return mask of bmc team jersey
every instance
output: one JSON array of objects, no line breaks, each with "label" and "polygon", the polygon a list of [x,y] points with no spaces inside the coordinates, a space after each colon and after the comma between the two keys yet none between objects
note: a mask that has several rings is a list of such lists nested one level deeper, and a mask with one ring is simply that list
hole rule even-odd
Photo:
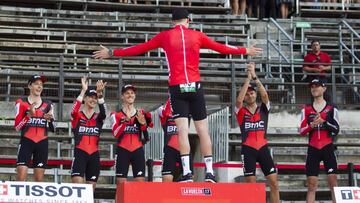
[{"label": "bmc team jersey", "polygon": [[212,40],[207,36],[204,33],[187,28],[182,25],[177,25],[172,29],[161,32],[147,42],[145,43],[122,49],[116,49],[112,52],[114,56],[131,56],[138,55],[157,48],[162,48],[165,52],[169,70],[169,85],[171,86],[188,83],[196,82],[200,81],[200,74],[198,66],[199,64],[200,48],[206,48],[214,50],[222,54],[246,54],[246,48],[228,46],[216,42]]},{"label": "bmc team jersey", "polygon": [[52,108],[52,102],[47,100],[43,100],[41,105],[35,110],[35,114],[31,117],[27,116],[30,109],[31,104],[29,103],[27,98],[21,98],[16,101],[16,109],[15,122],[14,126],[17,131],[21,131],[21,136],[29,139],[36,143],[37,143],[47,138],[48,128],[49,126],[50,131],[54,132],[54,126],[53,122],[48,122],[44,117],[45,114],[49,112]]},{"label": "bmc team jersey", "polygon": [[178,135],[178,131],[173,117],[172,114],[170,105],[170,101],[168,100],[165,105],[162,106],[158,108],[157,112],[160,118],[161,124],[163,128],[164,134],[164,146],[169,146],[179,151]]},{"label": "bmc team jersey", "polygon": [[147,121],[147,125],[140,125],[136,118],[136,114],[134,115],[128,120],[125,113],[123,111],[117,112],[112,112],[111,114],[112,132],[114,137],[118,138],[118,146],[123,148],[131,152],[132,152],[144,145],[144,139],[146,140],[148,136],[147,127],[153,127],[153,124],[151,120],[151,113],[146,113],[142,109],[138,110],[139,111],[144,114],[145,113],[145,117]]},{"label": "bmc team jersey", "polygon": [[337,135],[339,131],[338,112],[337,108],[333,105],[327,104],[326,105],[323,110],[319,113],[321,118],[326,121],[322,124],[314,128],[311,127],[310,123],[314,121],[318,113],[310,103],[302,109],[301,118],[300,134],[304,136],[309,134],[309,145],[317,149],[321,149],[327,145],[333,142],[333,138]]},{"label": "bmc team jersey", "polygon": [[71,121],[72,129],[75,139],[75,147],[82,150],[90,155],[98,151],[98,147],[99,137],[100,136],[104,120],[106,117],[106,108],[103,99],[99,99],[98,104],[99,102],[99,107],[100,113],[95,113],[89,118],[81,111],[79,111],[81,106],[81,101],[76,100],[73,105],[71,115]]},{"label": "bmc team jersey", "polygon": [[266,104],[262,103],[260,107],[257,108],[254,114],[253,114],[245,107],[238,109],[236,107],[235,111],[240,128],[242,137],[242,144],[253,148],[258,150],[262,147],[267,144],[266,136],[268,120],[268,116],[270,108],[270,103]]}]

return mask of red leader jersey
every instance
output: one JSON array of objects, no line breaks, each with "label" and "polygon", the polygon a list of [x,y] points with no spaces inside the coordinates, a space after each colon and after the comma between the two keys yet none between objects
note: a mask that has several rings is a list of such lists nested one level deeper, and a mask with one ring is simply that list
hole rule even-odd
[{"label": "red leader jersey", "polygon": [[333,143],[333,139],[339,132],[338,112],[337,108],[333,105],[327,104],[320,113],[321,118],[326,121],[322,124],[314,128],[312,128],[310,124],[316,117],[318,113],[310,103],[302,109],[301,118],[300,133],[302,136],[309,135],[309,145],[318,149],[321,149],[328,144]]},{"label": "red leader jersey", "polygon": [[[318,55],[317,55],[312,52],[308,53],[304,58],[304,63],[311,63],[314,65],[306,64],[306,65],[312,68],[317,68],[319,69],[320,64],[327,65],[325,64],[331,65],[331,59],[329,55],[327,53],[323,52],[320,51]],[[325,73],[325,71],[320,72],[323,73]]]},{"label": "red leader jersey", "polygon": [[262,103],[260,107],[257,108],[253,115],[245,106],[239,109],[235,109],[235,111],[240,128],[242,137],[242,144],[253,148],[258,150],[262,147],[267,144],[266,133],[267,132],[268,116],[270,108],[270,103],[266,104]]},{"label": "red leader jersey", "polygon": [[200,48],[206,48],[214,50],[222,54],[246,54],[246,48],[229,46],[215,42],[207,36],[204,33],[187,28],[182,25],[177,25],[172,29],[161,32],[147,42],[126,48],[120,49],[116,49],[112,52],[114,56],[131,56],[138,55],[157,48],[161,48],[165,51],[169,72],[169,85],[171,86],[188,83],[196,82],[200,81],[199,62],[200,52]]},{"label": "red leader jersey", "polygon": [[105,104],[103,99],[99,99],[98,101],[100,113],[95,113],[89,118],[81,111],[79,111],[81,106],[81,101],[76,100],[73,104],[71,115],[71,121],[72,129],[75,139],[75,147],[82,150],[90,155],[98,151],[98,145],[99,139],[104,121],[106,117],[106,109]]},{"label": "red leader jersey", "polygon": [[172,114],[170,103],[170,100],[167,100],[166,104],[158,108],[157,112],[160,118],[161,124],[163,128],[164,134],[164,144],[173,148],[179,151],[178,131],[174,120]]},{"label": "red leader jersey", "polygon": [[117,112],[112,112],[111,114],[112,132],[114,137],[119,139],[118,140],[117,146],[125,149],[131,152],[136,150],[144,145],[142,138],[144,132],[148,137],[147,130],[148,127],[153,127],[153,124],[151,120],[151,113],[145,113],[143,109],[139,109],[138,111],[142,112],[147,120],[147,125],[140,125],[136,118],[136,114],[128,120],[126,119],[126,115],[123,111]]},{"label": "red leader jersey", "polygon": [[48,122],[43,116],[47,113],[52,109],[52,102],[48,100],[42,100],[42,104],[35,110],[35,114],[31,117],[27,116],[30,109],[31,104],[29,103],[27,98],[22,98],[17,100],[15,105],[16,109],[15,122],[14,126],[16,131],[21,131],[21,136],[25,137],[31,140],[36,143],[48,138],[47,136],[48,128],[53,132],[55,127],[53,122]]}]

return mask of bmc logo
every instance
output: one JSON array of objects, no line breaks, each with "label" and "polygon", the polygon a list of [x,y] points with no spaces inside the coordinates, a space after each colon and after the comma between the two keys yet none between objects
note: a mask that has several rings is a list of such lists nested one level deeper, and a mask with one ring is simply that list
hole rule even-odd
[{"label": "bmc logo", "polygon": [[341,190],[341,195],[343,200],[360,200],[360,190]]},{"label": "bmc logo", "polygon": [[211,196],[212,193],[210,188],[198,188],[188,187],[184,187],[182,188],[181,189],[181,194],[184,196]]},{"label": "bmc logo", "polygon": [[255,129],[262,128],[266,127],[264,125],[264,121],[258,121],[260,122],[255,122],[253,123],[249,122],[245,122],[245,129]]},{"label": "bmc logo", "polygon": [[0,184],[0,195],[8,195],[8,185],[6,185]]},{"label": "bmc logo", "polygon": [[93,134],[91,133],[98,134],[99,132],[99,128],[95,127],[90,127],[80,126],[79,129],[79,133],[89,133]]},{"label": "bmc logo", "polygon": [[29,124],[40,125],[46,125],[46,120],[42,118],[33,118],[32,116],[28,122]]},{"label": "bmc logo", "polygon": [[176,132],[177,131],[177,127],[175,126],[167,126],[167,132]]}]

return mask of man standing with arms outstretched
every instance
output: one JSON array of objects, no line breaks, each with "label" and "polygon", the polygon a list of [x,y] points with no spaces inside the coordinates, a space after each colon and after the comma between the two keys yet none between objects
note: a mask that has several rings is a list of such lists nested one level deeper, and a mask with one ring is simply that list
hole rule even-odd
[{"label": "man standing with arms outstretched", "polygon": [[161,48],[164,50],[168,64],[169,74],[169,89],[171,105],[174,117],[179,133],[179,141],[181,157],[183,168],[183,175],[179,182],[194,182],[189,160],[190,146],[188,138],[188,130],[189,132],[188,119],[190,113],[195,123],[196,130],[200,139],[200,147],[206,166],[205,182],[216,182],[212,166],[212,146],[210,137],[208,131],[208,126],[205,101],[204,96],[204,91],[200,82],[199,62],[200,48],[206,48],[211,49],[223,54],[247,54],[253,56],[261,53],[261,49],[254,47],[247,48],[233,47],[218,43],[212,40],[207,36],[204,33],[189,29],[189,15],[187,10],[183,8],[176,8],[172,14],[172,20],[174,28],[160,33],[146,43],[126,48],[113,50],[102,46],[99,51],[95,51],[93,57],[97,59],[102,59],[109,58],[113,56],[131,56],[138,55],[157,48]]}]

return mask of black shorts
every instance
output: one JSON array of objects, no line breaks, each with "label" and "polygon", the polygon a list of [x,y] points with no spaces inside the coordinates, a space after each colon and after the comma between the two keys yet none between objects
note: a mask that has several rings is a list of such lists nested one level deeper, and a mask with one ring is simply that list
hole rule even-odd
[{"label": "black shorts", "polygon": [[256,174],[256,162],[258,162],[265,176],[267,176],[271,174],[277,173],[277,170],[274,163],[267,145],[264,146],[258,150],[255,149],[246,145],[242,145],[241,154],[243,164],[244,172],[244,176],[255,176]]},{"label": "black shorts", "polygon": [[47,167],[48,155],[48,139],[45,139],[37,143],[25,137],[21,137],[19,146],[18,147],[17,161],[16,165],[19,166],[24,165],[29,167],[31,159],[32,155],[33,157],[33,162],[32,167],[35,168],[45,168]]},{"label": "black shorts", "polygon": [[325,169],[327,174],[336,174],[337,172],[337,158],[335,153],[335,149],[333,144],[328,144],[320,150],[308,145],[308,149],[306,161],[306,175],[309,176],[318,176],[320,168],[320,162],[323,161]]},{"label": "black shorts", "polygon": [[197,82],[196,83],[196,92],[182,93],[181,93],[179,85],[171,86],[169,88],[170,97],[170,101],[173,113],[173,117],[176,119],[177,118],[183,117],[188,118],[190,114],[191,115],[194,121],[204,120],[207,116],[206,111],[206,106],[205,102],[204,93],[201,83]]},{"label": "black shorts", "polygon": [[85,174],[85,178],[87,182],[88,181],[97,182],[100,172],[100,160],[99,151],[95,152],[90,155],[81,149],[75,148],[74,152],[74,156],[71,169],[71,175],[72,177],[77,176],[84,177]]},{"label": "black shorts", "polygon": [[141,147],[132,152],[129,151],[121,147],[117,147],[116,158],[115,157],[116,163],[115,162],[116,168],[116,177],[123,178],[127,178],[130,163],[132,166],[133,176],[134,178],[139,177],[145,177],[145,156],[143,147]]},{"label": "black shorts", "polygon": [[[164,148],[164,155],[162,167],[162,175],[175,175],[176,167],[177,169],[176,164],[178,163],[180,167],[181,172],[182,170],[182,165],[180,153],[179,151],[167,145]],[[190,166],[192,165],[190,162]]]}]

